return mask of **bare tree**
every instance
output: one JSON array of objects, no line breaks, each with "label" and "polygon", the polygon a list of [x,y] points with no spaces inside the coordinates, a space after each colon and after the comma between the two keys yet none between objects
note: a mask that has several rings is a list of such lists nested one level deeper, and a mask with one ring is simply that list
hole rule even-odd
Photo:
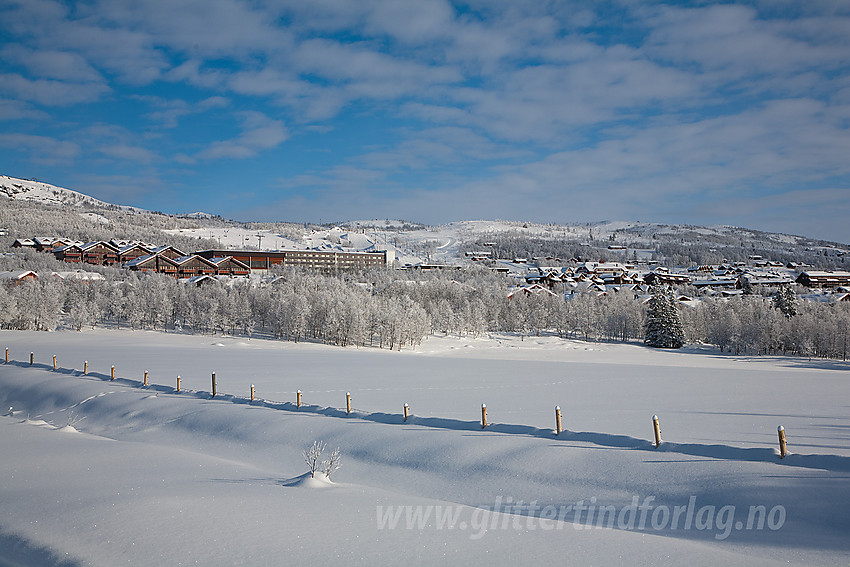
[{"label": "bare tree", "polygon": [[341,464],[341,452],[339,447],[335,448],[328,458],[323,460],[321,469],[327,478],[330,478],[331,474],[340,468]]},{"label": "bare tree", "polygon": [[303,452],[303,456],[310,470],[311,478],[314,478],[316,472],[324,468],[324,462],[322,459],[322,455],[325,449],[326,445],[323,441],[314,441],[311,447],[304,451]]}]

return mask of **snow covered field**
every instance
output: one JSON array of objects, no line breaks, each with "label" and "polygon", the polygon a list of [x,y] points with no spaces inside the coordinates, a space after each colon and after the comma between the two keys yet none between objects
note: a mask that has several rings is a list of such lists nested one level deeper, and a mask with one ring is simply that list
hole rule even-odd
[{"label": "snow covered field", "polygon": [[[547,337],[428,338],[416,351],[396,352],[233,338],[103,329],[78,333],[0,332],[0,350],[8,346],[11,362],[0,366],[0,565],[217,565],[326,564],[332,561],[374,565],[455,563],[506,565],[559,561],[568,564],[846,564],[850,555],[850,364],[832,361],[724,356],[712,350],[658,351],[635,345],[583,343]],[[330,482],[303,479],[307,469],[301,454],[316,439],[342,449],[343,465]],[[790,455],[778,459],[776,426],[787,429]],[[659,415],[664,442],[657,450],[652,444],[652,414]],[[554,405],[561,406],[565,432],[554,436]],[[481,431],[481,403],[486,403],[490,425]],[[211,371],[216,373],[218,395],[211,399]],[[409,403],[413,417],[404,424],[401,407]],[[353,412],[345,414],[345,392],[351,392]],[[302,390],[303,406],[295,407],[296,390]],[[174,392],[178,374],[183,391]],[[140,384],[147,369],[149,386]],[[248,399],[253,383],[257,400]]]}]

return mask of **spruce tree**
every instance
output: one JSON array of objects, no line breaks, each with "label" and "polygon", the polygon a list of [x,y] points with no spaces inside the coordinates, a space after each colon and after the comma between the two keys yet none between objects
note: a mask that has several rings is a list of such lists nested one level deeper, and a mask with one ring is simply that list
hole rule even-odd
[{"label": "spruce tree", "polygon": [[789,319],[797,314],[797,300],[795,291],[790,287],[782,287],[773,295],[773,306],[781,311]]},{"label": "spruce tree", "polygon": [[652,296],[649,303],[645,326],[645,344],[659,348],[679,348],[683,346],[685,341],[684,329],[679,316],[677,303],[672,288],[666,288],[660,285],[654,285],[651,290]]}]

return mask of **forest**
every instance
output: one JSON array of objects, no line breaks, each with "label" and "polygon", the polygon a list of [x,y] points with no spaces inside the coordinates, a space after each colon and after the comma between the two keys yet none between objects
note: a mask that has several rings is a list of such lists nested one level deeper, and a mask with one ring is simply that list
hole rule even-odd
[{"label": "forest", "polygon": [[[212,283],[202,286],[188,285],[166,276],[104,268],[105,281],[45,279],[0,288],[0,328],[50,331],[61,327],[77,330],[99,326],[205,334],[256,336],[293,341],[315,341],[333,345],[398,349],[417,346],[429,334],[481,336],[486,333],[514,333],[522,337],[545,334],[586,341],[643,342],[646,331],[647,297],[625,291],[599,295],[591,293],[527,295],[521,293],[508,298],[505,277],[483,269],[445,274],[419,274],[379,270],[358,274],[321,275],[290,268],[271,274],[263,286]],[[763,292],[729,298],[705,297],[677,308],[687,343],[712,345],[722,351],[744,354],[785,354],[846,360],[850,333],[850,302],[795,301],[793,309],[783,308],[770,289]]]}]

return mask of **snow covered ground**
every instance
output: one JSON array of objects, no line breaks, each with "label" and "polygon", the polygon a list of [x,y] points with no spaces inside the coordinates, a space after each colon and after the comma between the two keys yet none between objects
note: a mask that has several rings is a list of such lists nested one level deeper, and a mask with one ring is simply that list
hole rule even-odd
[{"label": "snow covered ground", "polygon": [[[102,329],[80,333],[0,332],[0,350],[8,346],[11,360],[0,371],[0,565],[207,565],[326,564],[332,561],[374,565],[455,563],[509,565],[558,560],[568,564],[694,565],[845,564],[850,553],[850,376],[848,363],[787,358],[734,357],[709,350],[657,351],[635,345],[603,344],[498,335],[482,338],[430,337],[415,351],[397,352],[234,338]],[[306,479],[302,452],[316,439],[342,449],[343,465],[330,482]],[[778,459],[776,426],[787,430],[790,455]],[[659,415],[664,442],[657,450],[652,444],[652,414]],[[553,433],[555,404],[562,408],[564,433]],[[481,430],[481,403],[486,403],[490,425]],[[211,398],[211,371],[216,373],[218,396]],[[345,414],[345,392],[351,392],[353,412]],[[414,415],[405,424],[401,409],[406,402]],[[295,406],[296,390],[302,391],[303,406]],[[150,385],[141,384],[146,369]]]}]

